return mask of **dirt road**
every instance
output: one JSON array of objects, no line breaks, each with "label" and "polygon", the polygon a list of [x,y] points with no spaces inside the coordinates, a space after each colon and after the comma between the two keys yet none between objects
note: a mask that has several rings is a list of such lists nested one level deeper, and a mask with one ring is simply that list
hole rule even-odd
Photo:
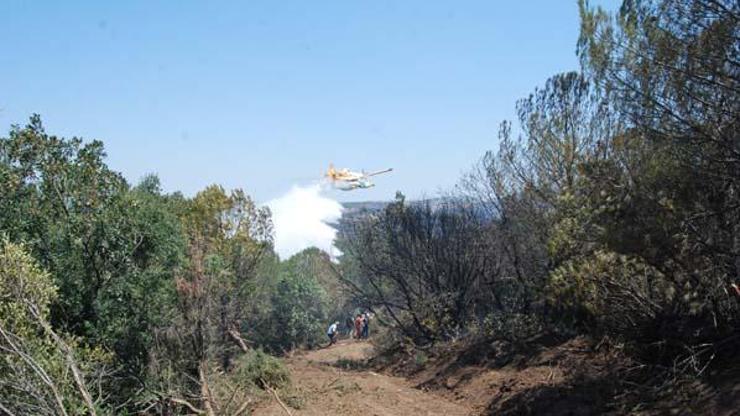
[{"label": "dirt road", "polygon": [[[372,354],[372,347],[366,342],[341,341],[340,343],[329,348],[302,353],[287,360],[298,399],[300,409],[289,409],[293,416],[306,415],[316,416],[333,415],[382,416],[401,415],[405,416],[428,415],[462,416],[470,414],[472,409],[467,408],[460,404],[451,402],[439,396],[416,389],[406,379],[379,374],[368,370],[345,370],[338,368],[343,365],[348,368]],[[255,410],[253,414],[257,416],[287,416],[286,412],[274,400]]]}]

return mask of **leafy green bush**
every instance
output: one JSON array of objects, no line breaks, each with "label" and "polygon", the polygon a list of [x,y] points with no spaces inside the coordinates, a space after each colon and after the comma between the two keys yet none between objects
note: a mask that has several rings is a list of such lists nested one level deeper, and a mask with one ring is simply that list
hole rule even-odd
[{"label": "leafy green bush", "polygon": [[48,320],[49,306],[58,294],[49,274],[40,268],[23,246],[10,243],[3,236],[0,240],[0,407],[10,414],[87,414],[93,405],[82,396],[89,393],[86,384],[87,375],[93,377],[98,365],[110,358],[99,349],[78,347],[76,340],[64,334],[54,332]]},{"label": "leafy green bush", "polygon": [[427,363],[429,358],[428,357],[423,351],[416,351],[415,355],[414,356],[414,362],[418,367],[422,367]]},{"label": "leafy green bush", "polygon": [[252,303],[252,313],[247,324],[250,338],[258,345],[271,352],[282,353],[296,347],[314,347],[325,342],[325,331],[329,323],[329,314],[332,307],[324,287],[320,284],[315,268],[311,266],[318,251],[306,250],[281,263],[275,257],[261,272],[260,283],[258,287],[259,292],[254,295]]},{"label": "leafy green bush", "polygon": [[237,360],[233,374],[236,378],[247,381],[257,386],[265,388],[264,383],[273,388],[282,388],[288,386],[290,382],[290,376],[288,370],[280,359],[270,355],[260,350],[251,350]]}]

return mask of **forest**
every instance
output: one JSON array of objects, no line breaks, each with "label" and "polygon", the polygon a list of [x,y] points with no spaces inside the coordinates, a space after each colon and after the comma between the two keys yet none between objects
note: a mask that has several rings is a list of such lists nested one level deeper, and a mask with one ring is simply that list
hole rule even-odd
[{"label": "forest", "polygon": [[[204,414],[209,415],[248,415],[257,399],[292,383],[281,358],[297,349],[314,349],[326,342],[325,326],[362,310],[372,311],[382,329],[377,348],[391,355],[405,349],[421,351],[455,342],[523,346],[542,333],[562,338],[584,337],[594,346],[610,345],[635,362],[633,369],[616,374],[616,393],[633,394],[635,403],[650,404],[721,374],[740,384],[737,354],[740,349],[740,4],[729,0],[625,0],[614,14],[580,0],[579,70],[553,75],[515,104],[517,119],[503,122],[492,148],[450,189],[438,197],[412,202],[399,191],[394,201],[344,218],[338,225],[338,260],[313,247],[285,260],[274,253],[271,214],[244,191],[211,185],[191,197],[163,191],[155,174],[133,184],[108,166],[102,141],[58,137],[46,131],[38,114],[0,138],[0,415]],[[611,406],[616,413],[631,413],[635,408]]]}]

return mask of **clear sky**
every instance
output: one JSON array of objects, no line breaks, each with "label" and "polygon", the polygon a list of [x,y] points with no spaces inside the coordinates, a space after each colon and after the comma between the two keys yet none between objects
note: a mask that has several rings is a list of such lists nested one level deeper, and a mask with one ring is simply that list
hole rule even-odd
[{"label": "clear sky", "polygon": [[[574,47],[579,33],[576,0],[488,1],[304,1],[46,1],[2,0],[0,8],[0,127],[3,137],[11,124],[23,124],[31,113],[40,113],[50,134],[104,140],[110,165],[134,183],[146,173],[158,173],[166,191],[180,190],[190,196],[208,184],[218,183],[228,188],[242,187],[261,202],[283,194],[294,184],[308,183],[320,176],[329,163],[358,169],[395,168],[394,173],[377,178],[377,188],[339,195],[342,200],[391,199],[398,189],[412,197],[432,194],[453,184],[488,149],[495,148],[498,123],[514,115],[514,103],[556,73],[578,68]],[[613,8],[617,0],[597,2]]]}]

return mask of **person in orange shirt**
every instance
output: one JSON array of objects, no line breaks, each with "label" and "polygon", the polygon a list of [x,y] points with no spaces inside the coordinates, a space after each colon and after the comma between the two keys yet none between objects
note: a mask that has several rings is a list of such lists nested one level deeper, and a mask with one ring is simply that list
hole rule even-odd
[{"label": "person in orange shirt", "polygon": [[363,318],[361,314],[357,314],[357,315],[354,321],[355,330],[354,334],[356,339],[360,339],[363,323]]}]

